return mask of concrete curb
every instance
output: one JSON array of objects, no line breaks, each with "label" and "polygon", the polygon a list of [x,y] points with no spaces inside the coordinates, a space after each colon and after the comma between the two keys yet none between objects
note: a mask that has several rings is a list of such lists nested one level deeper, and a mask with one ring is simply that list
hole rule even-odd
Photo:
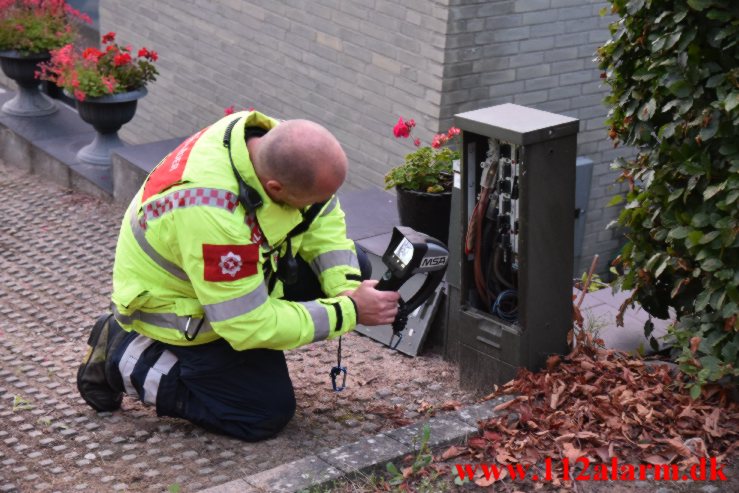
[{"label": "concrete curb", "polygon": [[328,488],[335,481],[345,479],[383,469],[386,463],[395,461],[409,454],[415,453],[418,447],[422,430],[426,423],[430,428],[430,439],[428,444],[432,449],[455,443],[462,443],[471,435],[478,431],[478,420],[489,418],[496,414],[493,410],[496,406],[513,398],[512,396],[503,396],[450,413],[383,433],[361,439],[352,443],[331,449],[236,480],[202,490],[198,493],[256,493],[261,492],[290,493],[312,489]]}]

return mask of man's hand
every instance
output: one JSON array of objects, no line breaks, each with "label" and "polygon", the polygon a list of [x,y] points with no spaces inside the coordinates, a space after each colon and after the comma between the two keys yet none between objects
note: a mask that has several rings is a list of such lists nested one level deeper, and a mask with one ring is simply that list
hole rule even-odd
[{"label": "man's hand", "polygon": [[400,297],[399,292],[389,291],[379,291],[374,288],[379,280],[367,280],[362,282],[358,288],[352,292],[346,294],[355,301],[357,309],[357,323],[367,326],[371,326],[391,324],[394,320],[398,310],[398,301]]}]

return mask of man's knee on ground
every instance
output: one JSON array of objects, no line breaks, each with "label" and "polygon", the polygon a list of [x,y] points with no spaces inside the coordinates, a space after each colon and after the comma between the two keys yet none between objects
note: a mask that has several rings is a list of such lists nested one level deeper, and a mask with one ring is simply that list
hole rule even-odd
[{"label": "man's knee on ground", "polygon": [[294,415],[296,407],[296,403],[294,395],[291,391],[289,395],[285,395],[280,399],[271,401],[268,407],[264,408],[264,414],[258,417],[252,416],[247,419],[241,419],[232,421],[230,425],[228,433],[247,441],[258,441],[270,438],[274,436],[278,433],[287,425]]}]

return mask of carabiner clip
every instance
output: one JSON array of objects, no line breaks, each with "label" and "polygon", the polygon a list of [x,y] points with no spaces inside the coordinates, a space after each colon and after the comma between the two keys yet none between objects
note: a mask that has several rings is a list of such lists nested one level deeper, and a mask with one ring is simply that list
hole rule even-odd
[{"label": "carabiner clip", "polygon": [[[347,368],[344,366],[333,366],[330,372],[330,376],[332,381],[332,387],[335,392],[339,392],[345,389],[346,384],[347,372]],[[337,387],[337,376],[343,372],[343,377],[341,385]]]},{"label": "carabiner clip", "polygon": [[204,322],[205,318],[201,318],[192,336],[190,336],[189,330],[192,319],[191,315],[187,320],[183,334],[187,341],[193,341],[198,334]]},{"label": "carabiner clip", "polygon": [[[403,335],[402,336],[402,331],[393,331],[393,333],[390,340],[388,345],[391,349],[395,350],[400,343],[402,339]],[[397,337],[397,341],[393,344],[393,340]]]}]

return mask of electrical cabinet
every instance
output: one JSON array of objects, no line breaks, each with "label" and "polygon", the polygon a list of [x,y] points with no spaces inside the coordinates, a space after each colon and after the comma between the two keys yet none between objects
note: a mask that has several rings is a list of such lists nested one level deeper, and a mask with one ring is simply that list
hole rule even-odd
[{"label": "electrical cabinet", "polygon": [[567,351],[566,335],[572,326],[572,291],[576,142],[579,123],[576,119],[512,104],[504,104],[456,115],[454,125],[462,130],[461,161],[455,175],[449,248],[450,262],[447,277],[449,294],[447,315],[446,356],[459,362],[462,387],[487,390],[514,377],[519,366],[534,369],[541,367],[549,355]]}]

